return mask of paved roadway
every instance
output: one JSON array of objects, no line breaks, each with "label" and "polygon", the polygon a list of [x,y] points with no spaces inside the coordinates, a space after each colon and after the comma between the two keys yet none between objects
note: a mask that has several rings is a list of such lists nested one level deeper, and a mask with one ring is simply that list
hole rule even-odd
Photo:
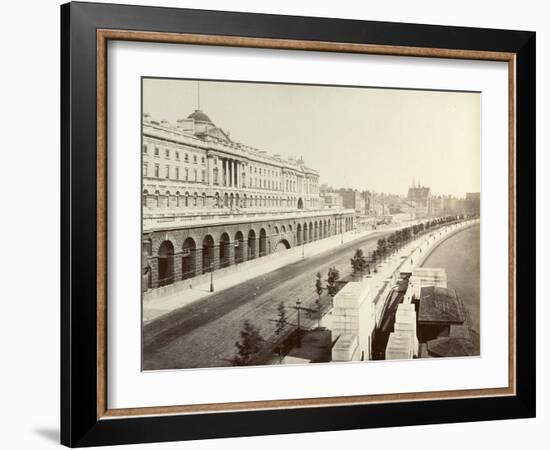
[{"label": "paved roadway", "polygon": [[143,331],[143,370],[152,370],[229,366],[229,361],[236,353],[235,343],[238,339],[244,320],[248,319],[261,330],[262,338],[269,339],[274,333],[275,324],[273,320],[277,318],[277,305],[283,300],[287,306],[287,314],[291,323],[295,322],[295,310],[290,308],[299,297],[303,306],[313,308],[316,297],[315,288],[315,274],[320,271],[325,279],[329,267],[336,266],[342,278],[351,272],[350,260],[356,248],[362,248],[365,254],[376,247],[376,241],[381,237],[387,235],[390,231],[378,231],[363,238],[343,244],[325,252],[296,262],[217,293],[176,310],[146,325]]}]

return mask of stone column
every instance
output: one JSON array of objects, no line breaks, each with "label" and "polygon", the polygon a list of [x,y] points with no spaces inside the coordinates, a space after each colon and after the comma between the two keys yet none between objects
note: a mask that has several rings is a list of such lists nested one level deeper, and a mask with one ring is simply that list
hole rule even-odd
[{"label": "stone column", "polygon": [[228,176],[228,186],[231,187],[232,185],[232,180],[233,176],[232,169],[232,160],[230,159],[227,160],[228,164],[228,172],[227,170]]},{"label": "stone column", "polygon": [[235,264],[235,241],[230,240],[229,243],[229,249],[228,262],[228,266],[231,266]]},{"label": "stone column", "polygon": [[224,157],[222,160],[222,173],[221,175],[222,179],[220,184],[223,186],[225,186],[226,180],[226,161]]},{"label": "stone column", "polygon": [[229,162],[227,158],[225,158],[224,161],[224,186],[229,186]]},{"label": "stone column", "polygon": [[173,266],[174,278],[174,282],[180,281],[183,279],[182,268],[182,252],[175,252],[173,258]]},{"label": "stone column", "polygon": [[195,254],[195,276],[202,274],[202,253],[203,249],[202,247],[198,247],[194,250]]},{"label": "stone column", "polygon": [[239,187],[238,178],[238,161],[236,160],[234,160],[234,185],[235,187]]},{"label": "stone column", "polygon": [[246,238],[243,238],[243,240],[241,244],[242,246],[242,252],[243,258],[242,262],[244,262],[248,260],[248,242]]},{"label": "stone column", "polygon": [[220,248],[219,244],[215,244],[213,247],[213,251],[214,255],[213,260],[213,268],[214,270],[218,270],[220,267]]},{"label": "stone column", "polygon": [[227,185],[229,188],[231,185],[231,161],[230,159],[226,159],[225,162],[225,171],[226,175]]},{"label": "stone column", "polygon": [[214,175],[213,177],[214,171],[214,166],[215,168],[214,161],[214,157],[208,155],[207,160],[207,165],[208,163],[207,171],[208,177],[207,181],[210,187],[211,185],[212,187],[214,180]]}]

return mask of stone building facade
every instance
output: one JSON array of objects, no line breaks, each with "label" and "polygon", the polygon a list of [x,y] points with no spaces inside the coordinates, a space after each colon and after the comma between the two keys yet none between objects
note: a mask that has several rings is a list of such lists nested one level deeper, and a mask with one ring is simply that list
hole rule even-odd
[{"label": "stone building facade", "polygon": [[326,210],[319,194],[319,173],[307,166],[302,159],[284,158],[231,140],[228,133],[217,127],[204,112],[197,110],[185,119],[178,120],[176,125],[153,120],[146,114],[143,119],[143,132],[142,253],[143,281],[144,291],[269,254],[353,229],[353,211],[344,210],[334,211]]},{"label": "stone building facade", "polygon": [[432,198],[430,188],[425,186],[421,186],[419,182],[415,187],[413,180],[413,185],[409,188],[407,198],[408,201],[413,202],[417,218],[427,217],[432,214]]},{"label": "stone building facade", "polygon": [[365,210],[365,199],[363,194],[357,190],[348,188],[349,189],[340,189],[337,193],[341,195],[343,202],[343,208],[353,209],[356,213],[360,214],[364,214]]}]

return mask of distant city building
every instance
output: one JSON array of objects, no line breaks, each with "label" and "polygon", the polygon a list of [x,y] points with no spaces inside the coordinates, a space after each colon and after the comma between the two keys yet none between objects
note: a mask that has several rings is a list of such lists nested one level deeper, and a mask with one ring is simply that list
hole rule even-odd
[{"label": "distant city building", "polygon": [[344,208],[349,209],[353,209],[356,213],[360,214],[364,214],[365,210],[365,201],[364,197],[358,190],[354,189],[341,189],[337,192],[342,196]]},{"label": "distant city building", "polygon": [[425,186],[421,186],[419,182],[415,186],[413,180],[413,186],[409,187],[408,192],[407,199],[415,204],[418,213],[425,215],[429,215],[430,201],[431,199],[430,188]]},{"label": "distant city building", "polygon": [[465,206],[465,210],[466,214],[480,216],[480,193],[466,193]]},{"label": "distant city building", "polygon": [[447,214],[457,214],[462,212],[460,208],[460,200],[455,197],[451,196],[444,196],[443,199],[443,207],[446,215]]},{"label": "distant city building", "polygon": [[441,216],[445,214],[445,204],[444,197],[442,196],[432,196],[429,201],[430,205],[429,211],[431,216]]},{"label": "distant city building", "polygon": [[322,194],[321,193],[321,197],[324,201],[325,206],[331,208],[343,208],[343,200],[342,196],[338,193],[330,192],[326,192]]},{"label": "distant city building", "polygon": [[374,205],[374,195],[373,191],[371,191],[367,190],[363,192],[364,201],[365,205],[365,215],[373,215],[375,214]]}]

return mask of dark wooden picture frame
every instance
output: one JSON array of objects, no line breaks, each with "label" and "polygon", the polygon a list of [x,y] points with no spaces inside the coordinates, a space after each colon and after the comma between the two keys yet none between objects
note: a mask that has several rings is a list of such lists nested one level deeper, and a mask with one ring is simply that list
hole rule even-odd
[{"label": "dark wooden picture frame", "polygon": [[[69,446],[83,446],[306,432],[438,423],[535,417],[535,33],[530,32],[332,19],[70,2],[61,7],[61,293],[61,442]],[[120,410],[109,409],[106,400],[106,203],[106,95],[106,45],[109,40],[122,40],[337,52],[506,61],[509,68],[509,311],[509,384],[508,388],[348,397],[335,397],[190,406],[180,405]]]}]

